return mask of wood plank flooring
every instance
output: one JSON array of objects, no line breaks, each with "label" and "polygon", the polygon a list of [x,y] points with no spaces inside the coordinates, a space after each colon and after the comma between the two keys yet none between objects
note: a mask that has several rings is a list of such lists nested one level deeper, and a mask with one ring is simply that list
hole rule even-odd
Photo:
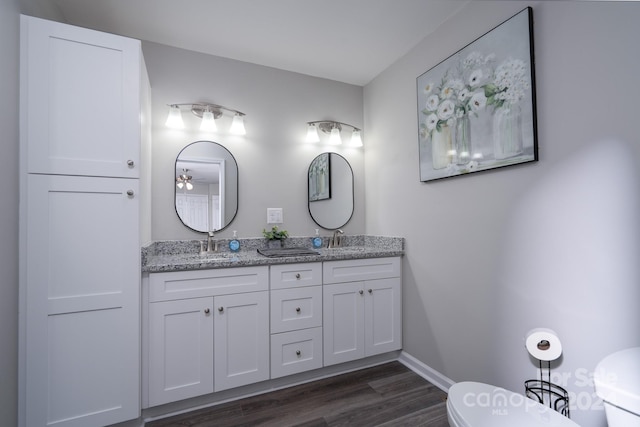
[{"label": "wood plank flooring", "polygon": [[236,426],[311,427],[334,426],[415,426],[448,427],[446,412],[446,394],[436,387],[398,362],[391,362],[382,365],[269,393],[243,399],[147,423],[144,427],[225,427]]}]

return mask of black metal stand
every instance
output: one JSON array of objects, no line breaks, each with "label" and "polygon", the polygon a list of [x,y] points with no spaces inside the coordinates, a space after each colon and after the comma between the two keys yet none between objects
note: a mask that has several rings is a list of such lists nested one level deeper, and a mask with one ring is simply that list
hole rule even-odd
[{"label": "black metal stand", "polygon": [[550,382],[550,368],[551,362],[547,361],[547,381],[543,376],[543,368],[542,361],[539,361],[540,375],[540,380],[529,380],[525,381],[525,392],[526,396],[537,401],[542,404],[551,408],[565,416],[570,418],[569,403],[569,396],[567,391],[563,388]]}]

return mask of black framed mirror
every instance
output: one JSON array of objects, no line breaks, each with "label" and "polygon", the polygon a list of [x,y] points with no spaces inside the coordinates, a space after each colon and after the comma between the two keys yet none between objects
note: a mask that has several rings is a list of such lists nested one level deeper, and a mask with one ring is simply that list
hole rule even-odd
[{"label": "black framed mirror", "polygon": [[354,189],[353,172],[351,166],[347,160],[339,154],[326,152],[319,155],[311,162],[308,171],[308,207],[310,215],[316,224],[323,228],[332,230],[340,228],[347,224],[353,215],[354,205]]},{"label": "black framed mirror", "polygon": [[196,141],[183,148],[176,158],[175,167],[175,196],[174,200],[176,213],[184,225],[193,230],[199,232],[219,231],[227,227],[236,216],[238,208],[238,167],[235,159],[231,152],[221,145],[212,141]]}]

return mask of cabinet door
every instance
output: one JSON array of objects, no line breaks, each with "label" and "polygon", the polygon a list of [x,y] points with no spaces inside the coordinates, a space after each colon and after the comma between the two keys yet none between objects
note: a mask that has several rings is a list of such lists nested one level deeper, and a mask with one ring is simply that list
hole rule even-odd
[{"label": "cabinet door", "polygon": [[149,308],[149,405],[154,406],[213,392],[213,297],[150,303]]},{"label": "cabinet door", "polygon": [[21,280],[25,301],[25,391],[26,425],[41,426],[52,424],[63,426],[78,426],[105,425],[139,417],[140,363],[140,249],[138,233],[138,180],[40,175],[28,175],[27,180],[27,210],[21,228],[25,245],[21,250]]},{"label": "cabinet door", "polygon": [[384,279],[365,281],[365,355],[369,356],[400,349],[402,345],[401,331],[402,327],[400,278]]},{"label": "cabinet door", "polygon": [[323,286],[323,308],[324,362],[325,366],[344,362],[364,357],[364,301],[363,282],[352,282]]},{"label": "cabinet door", "polygon": [[140,139],[141,135],[140,114],[141,48],[138,40],[30,17],[21,16],[21,113],[23,120],[22,138],[27,160],[27,172],[33,173],[122,177],[139,177]]},{"label": "cabinet door", "polygon": [[219,391],[269,379],[269,291],[230,295],[218,296],[214,298],[215,305],[214,338],[215,382],[215,391]]}]

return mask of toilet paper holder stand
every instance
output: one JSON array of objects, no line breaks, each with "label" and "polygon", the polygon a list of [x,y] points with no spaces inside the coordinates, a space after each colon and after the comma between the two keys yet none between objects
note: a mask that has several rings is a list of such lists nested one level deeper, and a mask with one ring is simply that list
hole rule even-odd
[{"label": "toilet paper holder stand", "polygon": [[[551,361],[546,361],[546,367],[543,366],[543,361],[539,359],[539,366],[540,378],[525,381],[525,394],[527,397],[537,401],[542,404],[549,407],[570,419],[569,398],[568,392],[560,386],[551,382]],[[543,340],[537,346],[548,346],[549,343],[544,343]],[[544,375],[546,369],[546,380]]]}]

